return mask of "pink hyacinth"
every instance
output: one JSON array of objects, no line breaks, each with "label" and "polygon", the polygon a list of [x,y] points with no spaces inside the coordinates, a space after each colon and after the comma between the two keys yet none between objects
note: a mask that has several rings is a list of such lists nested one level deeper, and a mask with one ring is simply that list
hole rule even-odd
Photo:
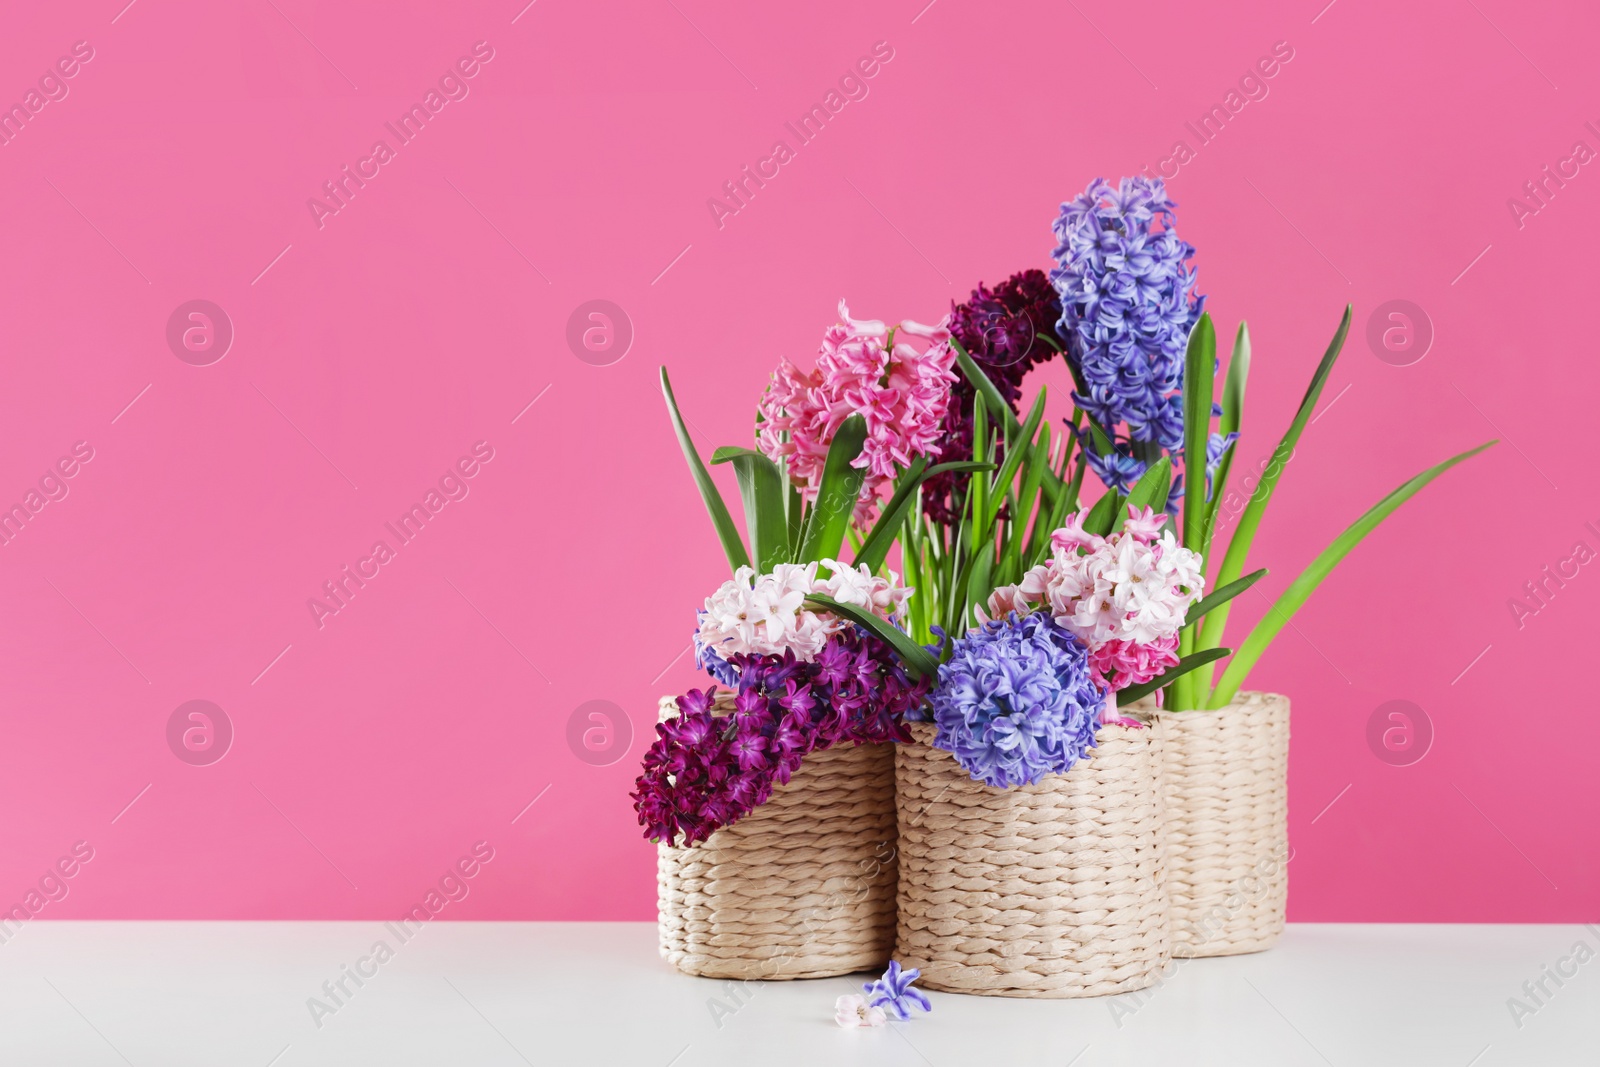
[{"label": "pink hyacinth", "polygon": [[[869,524],[883,488],[919,456],[932,456],[939,451],[941,428],[949,401],[955,355],[944,323],[931,327],[906,320],[892,329],[879,320],[852,320],[842,299],[838,308],[842,322],[827,329],[813,371],[802,371],[785,358],[779,365],[758,407],[763,420],[758,433],[758,448],[776,462],[786,462],[791,479],[809,503],[816,500],[829,446],[842,423],[852,414],[862,414],[868,428],[865,443],[853,466],[867,471],[853,514],[858,527]],[[911,337],[927,342],[921,349],[906,340]]]},{"label": "pink hyacinth", "polygon": [[1116,691],[1154,679],[1179,662],[1177,651],[1179,636],[1174,634],[1145,643],[1116,639],[1109,641],[1090,652],[1089,659],[1090,667]]},{"label": "pink hyacinth", "polygon": [[[1071,516],[1051,536],[1052,558],[1028,571],[1019,584],[996,589],[988,600],[988,615],[998,618],[1010,612],[1045,611],[1089,648],[1089,662],[1098,683],[1111,692],[1153,680],[1178,663],[1179,634],[1189,608],[1202,594],[1205,582],[1200,555],[1178,544],[1166,527],[1164,513],[1130,507],[1123,529],[1105,538],[1084,530],[1085,511]],[[1114,704],[1109,707],[1105,721],[1114,719]]]}]

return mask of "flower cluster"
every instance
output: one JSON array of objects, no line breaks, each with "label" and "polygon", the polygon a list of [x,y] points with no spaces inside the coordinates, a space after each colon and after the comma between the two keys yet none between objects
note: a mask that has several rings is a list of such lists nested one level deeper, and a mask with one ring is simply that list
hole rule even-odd
[{"label": "flower cluster", "polygon": [[1079,407],[1104,428],[1126,423],[1134,441],[1155,441],[1170,452],[1182,448],[1183,416],[1180,390],[1188,334],[1200,315],[1203,299],[1194,297],[1195,270],[1185,265],[1195,250],[1176,235],[1173,208],[1160,179],[1124,178],[1115,190],[1103,178],[1092,181],[1085,193],[1063,205],[1053,229],[1059,243],[1054,253],[1057,264],[1050,277],[1062,301],[1061,331],[1075,340],[1070,356],[1088,391],[1073,396]]},{"label": "flower cluster", "polygon": [[1107,695],[1095,684],[1085,644],[1045,613],[1015,614],[988,622],[954,641],[949,660],[939,667],[939,683],[929,698],[937,731],[933,744],[950,752],[974,779],[1002,788],[1033,783],[1048,773],[1066,773],[1091,748]]},{"label": "flower cluster", "polygon": [[1124,529],[1104,538],[1083,530],[1084,512],[1073,516],[1052,535],[1052,559],[1029,570],[1020,584],[997,589],[990,597],[988,611],[991,616],[1039,610],[1086,644],[1096,679],[1113,691],[1151,680],[1177,663],[1178,635],[1188,610],[1204,589],[1203,562],[1198,552],[1178,545],[1162,514],[1130,507]]},{"label": "flower cluster", "polygon": [[[952,335],[1015,410],[1021,395],[1021,380],[1034,366],[1052,358],[1062,347],[1055,330],[1062,313],[1061,302],[1043,271],[1032,269],[1015,274],[992,289],[980,284],[965,304],[954,305],[948,325]],[[937,462],[965,461],[973,457],[973,406],[975,389],[964,375],[956,375],[943,425],[943,444]],[[923,485],[923,509],[930,519],[945,526],[958,522],[964,506],[967,475],[942,473],[929,478]]]},{"label": "flower cluster", "polygon": [[[882,488],[918,456],[932,455],[938,448],[949,398],[955,357],[944,325],[931,327],[905,320],[893,328],[880,321],[852,319],[843,300],[838,307],[842,322],[827,329],[814,370],[802,371],[787,359],[781,362],[759,404],[758,448],[775,462],[785,462],[791,479],[810,503],[816,499],[829,447],[841,424],[853,414],[862,414],[867,426],[866,442],[852,465],[867,471],[853,514],[858,526],[869,523]],[[920,349],[906,338],[916,338],[926,342]]]},{"label": "flower cluster", "polygon": [[[817,593],[870,611],[886,620],[898,615],[912,591],[897,584],[892,571],[888,579],[874,576],[865,565],[858,568],[828,559],[806,564],[777,564],[770,574],[757,575],[751,567],[742,567],[704,602],[695,639],[698,663],[725,684],[735,684],[728,660],[737,654],[780,655],[791,651],[798,660],[810,663],[822,653],[829,638],[852,625],[833,614],[813,611],[805,606],[805,599]],[[818,579],[819,566],[831,572],[828,578]]]},{"label": "flower cluster", "polygon": [[738,681],[731,709],[718,704],[716,687],[692,691],[678,700],[679,716],[657,725],[657,738],[646,753],[632,798],[647,839],[686,846],[705,840],[714,831],[737,820],[770,798],[774,786],[786,783],[805,755],[845,741],[863,743],[909,740],[903,721],[908,711],[923,701],[930,682],[913,682],[887,644],[856,626],[830,634],[813,661],[802,661],[790,650],[780,654],[735,653],[727,659]]}]

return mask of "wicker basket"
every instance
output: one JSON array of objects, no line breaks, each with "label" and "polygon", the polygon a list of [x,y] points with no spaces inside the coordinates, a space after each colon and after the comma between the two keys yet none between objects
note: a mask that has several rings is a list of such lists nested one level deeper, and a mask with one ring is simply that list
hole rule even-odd
[{"label": "wicker basket", "polygon": [[1162,712],[1157,719],[1168,724],[1161,785],[1167,813],[1167,876],[1171,907],[1175,957],[1223,956],[1264,950],[1275,943],[1283,931],[1287,893],[1287,767],[1290,706],[1282,694],[1242,693],[1229,705],[1216,711]]},{"label": "wicker basket", "polygon": [[[681,972],[704,977],[777,980],[826,977],[882,968],[890,958],[894,935],[896,870],[893,745],[838,746],[808,755],[787,785],[776,787],[767,803],[692,848],[658,845],[658,928],[660,954]],[[661,719],[678,714],[673,697],[661,700]],[[731,697],[722,695],[715,709],[720,715],[732,709]]]},{"label": "wicker basket", "polygon": [[1066,775],[1048,777],[1035,785],[1003,790],[974,781],[949,753],[932,747],[933,725],[913,724],[917,743],[896,748],[896,775],[900,841],[897,957],[904,966],[921,968],[923,985],[937,990],[999,996],[1059,998],[1105,995],[1141,989],[1153,983],[1171,959],[1157,772],[1165,726],[1158,718],[1149,728],[1101,727],[1092,755]]}]

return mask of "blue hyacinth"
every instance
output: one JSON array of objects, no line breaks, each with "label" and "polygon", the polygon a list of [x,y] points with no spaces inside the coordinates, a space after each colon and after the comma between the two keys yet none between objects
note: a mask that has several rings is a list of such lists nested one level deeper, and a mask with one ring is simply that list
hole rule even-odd
[{"label": "blue hyacinth", "polygon": [[1085,193],[1063,205],[1053,229],[1059,244],[1053,253],[1058,266],[1049,275],[1063,303],[1060,331],[1076,342],[1069,354],[1087,392],[1074,395],[1079,406],[1104,428],[1125,423],[1133,441],[1154,441],[1170,452],[1181,448],[1183,439],[1182,374],[1188,334],[1200,316],[1205,298],[1195,296],[1195,269],[1186,264],[1196,250],[1177,236],[1172,204],[1160,179],[1124,178],[1116,191],[1103,179],[1093,180]]},{"label": "blue hyacinth", "polygon": [[939,667],[939,681],[929,699],[937,729],[934,745],[949,752],[974,779],[999,788],[1035,783],[1046,774],[1064,774],[1092,748],[1105,696],[1091,678],[1086,646],[1044,612],[991,621],[954,641],[950,659]]},{"label": "blue hyacinth", "polygon": [[[1064,307],[1058,330],[1069,341],[1068,357],[1080,387],[1073,395],[1076,403],[1101,429],[1113,450],[1101,456],[1086,426],[1079,433],[1090,467],[1105,485],[1126,494],[1161,453],[1181,457],[1184,441],[1182,384],[1187,337],[1201,315],[1205,298],[1195,293],[1196,271],[1188,262],[1196,250],[1176,235],[1174,209],[1161,181],[1137,176],[1123,179],[1115,190],[1103,178],[1092,181],[1085,193],[1063,205],[1054,226],[1056,267],[1049,275]],[[1213,433],[1208,439],[1207,479],[1231,441]],[[1168,510],[1174,509],[1183,489],[1181,476],[1174,480]]]},{"label": "blue hyacinth", "polygon": [[914,1006],[924,1012],[931,1012],[932,1006],[926,995],[920,990],[912,988],[912,984],[920,975],[920,970],[915,968],[903,971],[899,962],[892,959],[885,973],[881,978],[863,986],[870,1006],[886,1008],[902,1021],[911,1019],[911,1010]]}]

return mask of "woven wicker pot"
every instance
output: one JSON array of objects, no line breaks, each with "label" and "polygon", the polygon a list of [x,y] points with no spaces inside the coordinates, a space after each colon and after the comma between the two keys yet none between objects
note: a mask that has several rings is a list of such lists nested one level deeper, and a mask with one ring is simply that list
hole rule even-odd
[{"label": "woven wicker pot", "polygon": [[[660,954],[681,972],[704,977],[778,980],[826,977],[884,968],[893,949],[896,870],[893,745],[840,746],[808,755],[786,785],[776,787],[767,803],[691,848],[658,845],[658,925]],[[661,700],[661,718],[678,714],[673,697]],[[719,714],[731,710],[731,698],[723,696],[715,708]]]},{"label": "woven wicker pot", "polygon": [[1149,729],[1102,726],[1092,755],[1068,773],[1007,791],[975,782],[948,752],[930,746],[935,730],[929,723],[911,726],[917,742],[896,749],[896,779],[900,842],[897,960],[922,970],[922,985],[938,990],[997,996],[1060,998],[1105,995],[1140,989],[1152,984],[1171,959],[1157,772],[1165,726],[1157,719]]},{"label": "woven wicker pot", "polygon": [[1284,929],[1289,851],[1287,835],[1287,769],[1290,705],[1282,694],[1242,693],[1229,705],[1216,711],[1161,712],[1157,718],[1168,726],[1161,780],[1167,816],[1167,879],[1171,905],[1175,957],[1223,956],[1264,950],[1275,943]]}]

